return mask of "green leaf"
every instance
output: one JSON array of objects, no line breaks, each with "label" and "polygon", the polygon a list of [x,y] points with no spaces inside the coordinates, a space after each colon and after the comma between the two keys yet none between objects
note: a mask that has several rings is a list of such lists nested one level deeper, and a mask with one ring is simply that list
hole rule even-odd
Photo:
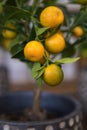
[{"label": "green leaf", "polygon": [[38,71],[32,71],[31,75],[33,76],[31,77],[37,79],[38,75]]},{"label": "green leaf", "polygon": [[41,77],[36,80],[38,86],[41,87],[42,85],[42,81],[43,81]]},{"label": "green leaf", "polygon": [[63,58],[59,60],[56,60],[55,63],[62,64],[72,63],[75,62],[81,58],[79,57],[75,58]]},{"label": "green leaf", "polygon": [[33,71],[32,72],[32,77],[36,79],[40,78],[44,72],[44,69],[41,70]]},{"label": "green leaf", "polygon": [[23,42],[25,39],[26,38],[22,35],[18,35],[13,41],[12,39],[12,44],[10,46],[10,50],[12,48],[19,43]]},{"label": "green leaf", "polygon": [[44,66],[41,67],[40,63],[38,62],[36,63],[34,63],[32,70],[32,77],[36,79],[40,78],[42,75],[44,71]]},{"label": "green leaf", "polygon": [[12,56],[12,58],[20,58],[18,59],[24,58],[23,51],[25,44],[24,42],[20,44],[17,44],[11,48],[10,52]]},{"label": "green leaf", "polygon": [[38,30],[36,32],[37,36],[38,36],[45,32],[48,28],[44,27],[42,28],[38,28]]},{"label": "green leaf", "polygon": [[12,18],[17,19],[23,18],[24,19],[29,20],[31,16],[31,13],[28,11],[14,6],[6,6],[5,9],[5,21]]},{"label": "green leaf", "polygon": [[38,71],[39,70],[41,66],[39,62],[35,62],[37,63],[34,63],[32,70],[34,73],[34,71]]},{"label": "green leaf", "polygon": [[41,63],[37,62],[35,63],[34,64],[32,70],[32,76],[33,78],[37,78],[38,74],[38,70],[40,69],[40,64]]},{"label": "green leaf", "polygon": [[38,76],[37,74],[36,79],[40,78],[44,72],[44,69],[38,71]]}]

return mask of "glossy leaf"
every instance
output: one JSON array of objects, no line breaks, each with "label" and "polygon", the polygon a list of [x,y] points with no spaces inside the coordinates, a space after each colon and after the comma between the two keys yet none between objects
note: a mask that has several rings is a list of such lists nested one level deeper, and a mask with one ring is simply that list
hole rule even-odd
[{"label": "glossy leaf", "polygon": [[37,63],[34,63],[32,70],[34,73],[34,71],[38,71],[40,68],[41,67],[39,62],[35,62]]},{"label": "glossy leaf", "polygon": [[60,64],[58,63],[63,64],[71,63],[75,62],[81,58],[79,57],[75,58],[63,58],[55,61],[55,63],[57,63]]},{"label": "glossy leaf", "polygon": [[37,36],[38,36],[44,33],[48,28],[42,27],[44,28],[38,28],[37,33],[36,31]]},{"label": "glossy leaf", "polygon": [[44,71],[44,67],[41,67],[40,63],[38,62],[36,63],[34,63],[32,70],[32,77],[36,79],[40,78],[42,75]]}]

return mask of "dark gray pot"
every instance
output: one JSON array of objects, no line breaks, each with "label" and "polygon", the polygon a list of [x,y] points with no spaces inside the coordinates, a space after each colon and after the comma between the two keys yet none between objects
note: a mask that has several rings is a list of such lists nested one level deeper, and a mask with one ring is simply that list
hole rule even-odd
[{"label": "dark gray pot", "polygon": [[[38,121],[26,122],[8,121],[4,120],[0,120],[0,130],[82,130],[81,117],[81,109],[80,105],[77,100],[70,97],[71,96],[57,95],[59,94],[45,93],[46,92],[42,93],[41,102],[41,107],[47,110],[47,112],[53,114],[51,115],[55,115],[55,119],[51,119],[46,121]],[[18,111],[25,109],[23,108],[31,107],[32,105],[33,97],[33,93],[31,92],[13,92],[5,94],[1,96],[0,97],[0,114],[5,113],[9,113],[20,112]]]}]

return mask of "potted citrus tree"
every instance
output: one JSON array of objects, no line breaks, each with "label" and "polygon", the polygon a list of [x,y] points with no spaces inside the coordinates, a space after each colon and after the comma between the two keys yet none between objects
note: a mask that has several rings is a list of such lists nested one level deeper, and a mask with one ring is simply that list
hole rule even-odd
[{"label": "potted citrus tree", "polygon": [[[1,19],[0,30],[0,36],[1,46],[3,47],[11,53],[12,58],[16,58],[25,63],[31,70],[32,77],[36,80],[37,86],[34,92],[24,92],[8,93],[0,97],[0,104],[1,102],[0,108],[1,118],[4,118],[3,120],[1,119],[1,126],[0,124],[1,129],[24,129],[22,130],[29,129],[47,129],[45,130],[52,129],[65,129],[81,129],[80,112],[79,103],[75,100],[69,97],[53,94],[41,93],[41,87],[44,82],[51,87],[57,86],[63,81],[64,75],[62,67],[62,63],[63,64],[75,62],[80,58],[78,57],[71,58],[75,55],[77,45],[83,42],[87,39],[85,34],[86,30],[85,22],[85,18],[87,11],[86,6],[81,6],[81,10],[75,15],[67,10],[66,5],[62,4],[55,0],[54,1],[38,0],[31,1],[27,0],[18,0],[12,1],[4,0],[0,2],[0,15]],[[74,38],[74,40],[71,39]],[[82,22],[83,19],[83,24]]]}]

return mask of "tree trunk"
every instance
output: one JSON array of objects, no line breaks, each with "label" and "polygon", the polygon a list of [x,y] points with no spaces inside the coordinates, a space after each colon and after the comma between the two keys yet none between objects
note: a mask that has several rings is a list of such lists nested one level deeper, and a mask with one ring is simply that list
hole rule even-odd
[{"label": "tree trunk", "polygon": [[46,118],[46,111],[42,109],[40,105],[41,97],[41,89],[43,88],[39,87],[35,87],[34,95],[33,100],[33,105],[31,111],[30,109],[26,109],[24,112],[25,116],[28,116],[26,117],[33,121],[36,120],[45,120]]}]

